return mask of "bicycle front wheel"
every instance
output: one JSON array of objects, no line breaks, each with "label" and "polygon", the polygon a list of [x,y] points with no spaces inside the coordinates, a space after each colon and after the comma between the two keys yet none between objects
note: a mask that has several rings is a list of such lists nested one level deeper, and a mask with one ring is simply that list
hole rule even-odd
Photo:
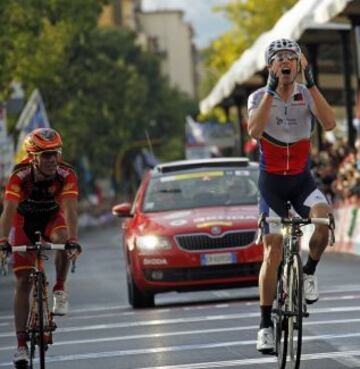
[{"label": "bicycle front wheel", "polygon": [[33,362],[35,357],[36,341],[36,331],[32,328],[33,329],[29,330],[30,346],[30,361],[28,367],[28,369],[33,369]]},{"label": "bicycle front wheel", "polygon": [[288,352],[292,369],[297,369],[300,367],[300,363],[302,344],[302,332],[303,310],[303,275],[301,259],[299,255],[295,254],[293,257],[293,261],[290,267],[289,274],[289,280],[288,289],[289,287],[288,304],[289,313],[288,322]]},{"label": "bicycle front wheel", "polygon": [[44,276],[43,274],[39,274],[37,288],[38,286],[38,306],[39,332],[38,339],[39,351],[40,369],[45,369],[45,354],[46,348],[44,338]]},{"label": "bicycle front wheel", "polygon": [[274,326],[275,342],[275,347],[278,364],[278,369],[285,369],[286,363],[288,340],[288,330],[287,315],[285,314],[286,308],[286,293],[284,289],[284,281],[286,281],[284,274],[284,269],[282,264],[279,270],[279,275],[277,285],[276,297],[274,306],[273,317]]}]

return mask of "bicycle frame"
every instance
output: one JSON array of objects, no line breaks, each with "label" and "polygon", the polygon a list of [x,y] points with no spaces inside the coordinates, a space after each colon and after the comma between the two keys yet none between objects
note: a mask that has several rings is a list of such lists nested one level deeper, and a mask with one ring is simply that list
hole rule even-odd
[{"label": "bicycle frame", "polygon": [[303,274],[302,263],[300,255],[300,238],[302,235],[301,226],[309,224],[328,225],[330,232],[330,245],[334,244],[335,240],[334,233],[335,226],[333,217],[330,213],[328,218],[291,218],[267,217],[263,213],[259,220],[259,226],[260,230],[257,241],[258,244],[265,232],[265,223],[281,224],[282,228],[283,239],[282,243],[283,247],[283,251],[282,260],[278,272],[278,279],[274,304],[272,312],[272,316],[274,324],[275,342],[275,349],[274,354],[277,356],[279,369],[284,369],[287,362],[287,354],[289,353],[290,364],[292,369],[299,369],[301,356],[302,344],[302,326],[303,318],[309,316],[306,304],[303,297]]},{"label": "bicycle frame", "polygon": [[40,240],[31,245],[13,246],[11,252],[19,252],[34,251],[36,254],[35,262],[30,276],[33,285],[32,292],[32,298],[31,307],[28,319],[26,332],[30,343],[30,364],[28,369],[33,369],[36,346],[39,348],[39,357],[40,369],[45,369],[45,353],[49,344],[53,344],[52,337],[52,332],[56,329],[56,325],[53,319],[53,315],[50,311],[48,299],[48,284],[44,266],[44,260],[48,259],[44,252],[46,250],[64,250],[68,248],[63,244],[59,244],[43,243],[40,232],[36,232]]},{"label": "bicycle frame", "polygon": [[40,368],[45,369],[45,353],[48,347],[48,345],[53,343],[52,338],[52,332],[56,330],[56,325],[53,319],[53,315],[50,311],[48,299],[48,284],[44,266],[44,259],[45,255],[40,247],[36,252],[37,252],[34,268],[30,276],[33,284],[32,293],[32,303],[27,325],[27,332],[30,342],[30,369],[33,369],[33,361],[35,354],[36,344],[39,348],[39,354]]},{"label": "bicycle frame", "polygon": [[[283,224],[283,257],[279,274],[279,279],[276,300],[274,312],[276,349],[278,356],[278,365],[280,369],[285,369],[287,353],[289,353],[291,368],[298,369],[300,364],[301,351],[302,347],[302,325],[303,317],[308,317],[306,305],[303,301],[303,280],[302,263],[300,255],[300,238],[302,234],[299,224],[290,222]],[[281,314],[281,319],[276,319],[276,314]]]}]

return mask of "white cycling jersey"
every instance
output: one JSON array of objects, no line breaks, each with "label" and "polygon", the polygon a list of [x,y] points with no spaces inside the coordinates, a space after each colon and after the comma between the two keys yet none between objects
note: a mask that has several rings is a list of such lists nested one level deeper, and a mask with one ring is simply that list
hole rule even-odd
[{"label": "white cycling jersey", "polygon": [[[260,169],[270,173],[286,175],[300,174],[307,168],[310,158],[310,140],[312,131],[314,124],[314,102],[306,86],[302,84],[295,83],[292,95],[289,97],[288,101],[283,101],[276,93],[273,99],[269,119],[261,138],[259,139],[260,157]],[[258,107],[267,88],[264,87],[257,90],[250,95],[248,101],[248,113],[250,117],[254,110]]]}]

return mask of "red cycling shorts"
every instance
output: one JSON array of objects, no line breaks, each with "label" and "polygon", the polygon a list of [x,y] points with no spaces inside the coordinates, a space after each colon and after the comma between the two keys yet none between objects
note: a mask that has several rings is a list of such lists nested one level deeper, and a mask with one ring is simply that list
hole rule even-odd
[{"label": "red cycling shorts", "polygon": [[[28,245],[33,243],[29,239],[25,233],[24,228],[24,217],[18,213],[16,213],[10,235],[10,244],[14,246],[23,245]],[[17,252],[13,254],[13,271],[16,272],[22,270],[31,269],[34,264],[35,258],[35,252]],[[44,239],[49,241],[52,234],[55,231],[62,228],[67,228],[63,213],[59,212],[51,217],[49,221],[46,225],[44,232],[42,236]]]}]

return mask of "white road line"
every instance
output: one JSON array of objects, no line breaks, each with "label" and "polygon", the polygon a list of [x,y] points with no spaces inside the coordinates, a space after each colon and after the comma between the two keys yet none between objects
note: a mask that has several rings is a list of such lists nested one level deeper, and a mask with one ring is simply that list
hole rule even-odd
[{"label": "white road line", "polygon": [[[105,306],[107,307],[101,306],[90,306],[89,308],[85,308],[71,309],[71,313],[73,314],[80,313],[87,313],[91,312],[104,311],[119,310],[121,315],[133,315],[137,313],[134,311],[120,311],[123,310],[130,309],[132,308],[128,305],[117,305],[113,306]],[[13,315],[8,315],[6,316],[2,316],[1,315],[0,320],[13,319]]]},{"label": "white road line", "polygon": [[[74,316],[70,315],[66,317],[67,321],[72,320],[76,320],[99,319],[117,317],[125,316],[129,316],[133,315],[136,316],[139,314],[136,312],[115,312],[113,313],[100,314],[92,315]],[[348,307],[314,308],[309,307],[310,314],[315,313],[324,313],[347,312],[356,311],[360,310],[360,307],[354,307],[350,306]],[[221,319],[244,318],[249,318],[259,316],[259,313],[252,313],[230,314],[227,316],[230,318],[223,318],[219,317],[213,319]],[[169,321],[172,323],[179,323],[203,320],[204,318],[180,318],[175,321]],[[143,313],[142,311],[142,316],[144,313],[149,315],[153,312],[159,313],[168,312],[172,310],[157,310],[153,311],[149,310]],[[156,323],[150,323],[153,324],[163,324],[162,322],[166,323],[170,322],[167,320],[157,320]],[[151,324],[147,322],[143,323],[142,321],[134,323],[136,326],[144,324],[146,325]],[[8,316],[9,320],[14,318],[12,316]],[[218,308],[224,309],[224,305]],[[334,300],[339,300],[338,298],[334,298]],[[211,320],[213,318],[206,318]],[[349,296],[348,299],[352,299]],[[258,305],[258,302],[255,304]],[[2,336],[0,333],[0,337]]]},{"label": "white road line", "polygon": [[[180,324],[196,322],[228,320],[233,319],[247,319],[261,316],[258,312],[254,313],[246,313],[222,315],[213,315],[171,319],[161,319],[127,322],[103,324],[81,326],[77,326],[58,328],[56,332],[62,333],[86,331],[91,330],[95,330],[121,328],[162,325],[175,324]],[[332,313],[360,311],[360,307],[336,307],[332,308],[322,308],[310,310],[310,316],[313,314]],[[13,336],[13,332],[0,333],[0,337],[6,337]]]},{"label": "white road line", "polygon": [[[71,314],[66,319],[80,319],[82,320],[96,318],[102,318],[116,316],[129,316],[141,314],[150,314],[154,312],[159,313],[167,313],[174,309],[182,309],[186,311],[197,310],[213,309],[214,305],[204,304],[206,305],[202,305],[179,307],[167,308],[163,309],[160,307],[143,311],[130,310],[132,309],[129,305],[101,306],[91,306],[88,308],[71,309]],[[332,297],[321,296],[321,301],[355,300],[360,299],[360,295],[353,295],[336,296]],[[256,306],[260,305],[258,301],[241,303],[235,299],[230,303],[223,303],[214,306],[215,308],[223,309],[227,307],[231,307],[235,304],[245,304],[247,307],[252,305]],[[329,293],[327,294],[334,293],[345,292],[360,291],[360,288],[342,286],[338,286],[337,289],[321,291],[322,294]],[[77,316],[73,315],[79,313],[99,312],[104,311],[112,311],[117,310],[119,311],[115,313],[93,314]],[[5,316],[0,316],[0,320],[13,320],[13,315],[7,315]],[[180,302],[175,300],[170,303]]]},{"label": "white road line", "polygon": [[[157,347],[145,349],[136,349],[102,352],[94,353],[76,354],[53,356],[48,356],[46,360],[48,363],[53,362],[59,362],[96,359],[102,358],[121,357],[133,355],[137,355],[156,354],[170,352],[175,352],[204,349],[209,349],[249,345],[255,345],[255,340],[251,341],[236,341],[219,343],[191,345],[186,345],[163,347]],[[306,354],[302,355],[303,360],[310,360],[322,358],[325,359],[348,355],[345,357],[354,356],[360,356],[360,351],[349,351],[345,352],[336,352],[324,353]],[[251,359],[232,361],[226,361],[220,363],[237,363],[237,365],[245,365],[244,362],[248,364],[255,360],[260,360],[257,362],[252,362],[262,364],[276,361],[272,357],[270,362],[268,359]],[[5,367],[13,364],[11,363],[12,362],[5,362],[0,363],[0,367]],[[172,366],[168,367],[154,367],[150,369],[171,368],[177,368],[180,366]],[[341,338],[343,335],[337,336],[325,336],[326,339]],[[352,337],[354,335],[347,335],[348,337]],[[358,332],[355,336],[360,336]],[[235,365],[226,365],[230,367]],[[191,367],[190,363],[187,368]],[[203,364],[194,364],[197,365],[205,365]],[[267,360],[264,363],[263,360]]]},{"label": "white road line", "polygon": [[[193,335],[204,335],[214,333],[233,332],[238,331],[253,330],[255,331],[258,327],[258,325],[251,325],[253,326],[235,327],[219,328],[185,331],[168,332],[160,333],[153,333],[143,334],[129,335],[113,336],[100,338],[88,339],[66,340],[62,340],[62,341],[55,339],[54,347],[67,345],[99,343],[121,341],[127,341],[139,339],[148,339],[159,338],[184,335],[188,336]],[[347,324],[360,323],[360,318],[358,319],[348,319],[332,320],[313,322],[307,322],[303,324],[306,326],[330,325],[339,324]],[[0,351],[12,350],[13,346],[0,347]]]},{"label": "white road line", "polygon": [[[139,314],[140,312],[131,310],[130,305],[116,305],[110,306],[96,305],[85,308],[72,309],[71,312],[72,314],[94,312],[100,311],[123,310],[128,310],[126,311],[121,311],[116,315],[132,315]],[[330,294],[350,292],[355,292],[360,291],[360,285],[340,285],[330,289],[320,290],[321,295]],[[342,296],[326,297],[321,296],[321,301],[351,300],[360,298],[360,295],[350,295],[346,296]],[[196,310],[204,308],[206,309],[213,306],[206,304],[205,305],[187,306],[180,308],[186,310]],[[224,309],[224,306],[229,306],[235,304],[240,304],[235,298],[234,302],[227,304],[222,304],[218,306]],[[13,319],[13,315],[4,315],[0,316],[0,320]],[[174,309],[167,309],[155,308],[156,312],[168,312]],[[259,305],[258,300],[253,302],[245,302],[246,305]],[[172,299],[171,302],[166,300],[166,303],[174,303],[179,302],[179,299]],[[159,302],[165,303],[160,296]],[[80,317],[70,316],[68,318],[78,318]],[[239,298],[246,298],[246,296],[239,296]],[[148,310],[147,312],[152,312],[153,310]],[[141,314],[146,313],[143,311],[141,311]],[[93,317],[90,314],[89,317]]]}]

